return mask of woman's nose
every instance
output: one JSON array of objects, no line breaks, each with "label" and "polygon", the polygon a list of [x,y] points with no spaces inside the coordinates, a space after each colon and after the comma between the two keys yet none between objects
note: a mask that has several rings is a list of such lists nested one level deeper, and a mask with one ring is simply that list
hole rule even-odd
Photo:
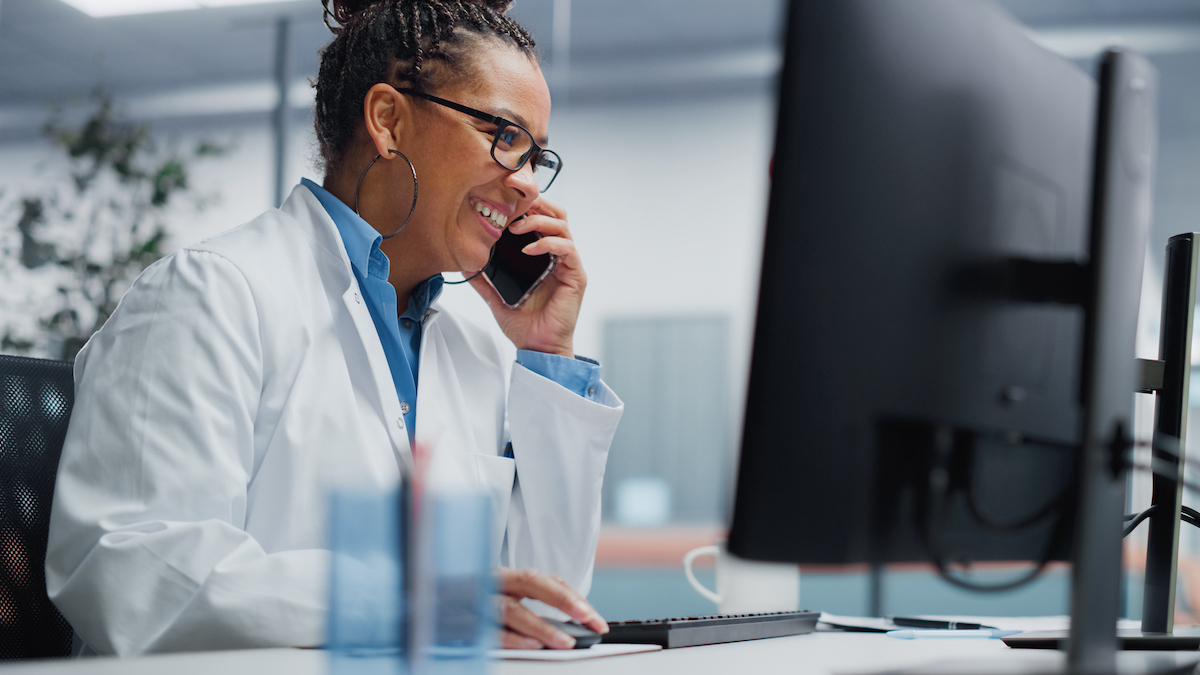
[{"label": "woman's nose", "polygon": [[506,185],[520,192],[523,198],[531,199],[536,198],[539,194],[539,188],[533,170],[531,162],[526,162],[519,170],[509,172],[505,180]]}]

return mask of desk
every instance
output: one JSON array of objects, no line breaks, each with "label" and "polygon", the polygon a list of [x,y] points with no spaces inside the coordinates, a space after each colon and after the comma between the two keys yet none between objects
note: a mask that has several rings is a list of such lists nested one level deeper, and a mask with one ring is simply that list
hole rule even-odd
[{"label": "desk", "polygon": [[[808,635],[667,650],[576,662],[493,662],[490,675],[586,675],[590,674],[651,675],[678,673],[689,675],[738,675],[742,673],[783,673],[804,675],[853,674],[953,661],[969,660],[994,671],[1021,672],[1036,664],[1045,665],[1063,658],[1060,653],[1036,650],[1010,650],[1000,640],[949,639],[899,640],[878,634],[820,632]],[[76,661],[51,661],[0,666],[2,675],[178,675],[254,675],[284,673],[291,675],[326,675],[326,653],[318,650],[265,649],[185,654],[158,655],[131,659],[99,658]],[[1200,659],[1197,653],[1156,653],[1138,653],[1138,657],[1149,655],[1173,662],[1177,659]],[[946,672],[963,672],[956,668]]]}]

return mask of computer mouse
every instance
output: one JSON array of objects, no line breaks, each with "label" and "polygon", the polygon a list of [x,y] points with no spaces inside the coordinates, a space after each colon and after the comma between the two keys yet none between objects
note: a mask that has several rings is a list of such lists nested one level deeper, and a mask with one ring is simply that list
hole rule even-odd
[{"label": "computer mouse", "polygon": [[576,639],[575,649],[586,649],[601,641],[601,634],[595,632],[577,623],[571,622],[566,622],[545,618],[544,620],[556,628]]}]

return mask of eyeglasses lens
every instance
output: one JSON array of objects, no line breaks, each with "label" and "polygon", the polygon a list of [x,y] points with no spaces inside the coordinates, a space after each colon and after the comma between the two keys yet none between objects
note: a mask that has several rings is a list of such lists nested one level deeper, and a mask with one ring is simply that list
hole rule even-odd
[{"label": "eyeglasses lens", "polygon": [[497,131],[495,136],[493,148],[493,156],[498,163],[510,170],[516,170],[521,166],[526,155],[532,149],[533,141],[530,135],[519,127],[507,126]]},{"label": "eyeglasses lens", "polygon": [[545,192],[556,177],[561,167],[562,162],[558,155],[552,151],[546,150],[530,160],[533,163],[534,175],[539,187],[539,192]]},{"label": "eyeglasses lens", "polygon": [[535,143],[529,133],[519,127],[508,126],[501,129],[496,133],[493,146],[493,157],[501,165],[507,169],[515,171],[522,167],[527,159],[531,164],[540,191],[544,192],[553,181],[561,167],[561,161],[557,154],[547,149],[533,155]]}]

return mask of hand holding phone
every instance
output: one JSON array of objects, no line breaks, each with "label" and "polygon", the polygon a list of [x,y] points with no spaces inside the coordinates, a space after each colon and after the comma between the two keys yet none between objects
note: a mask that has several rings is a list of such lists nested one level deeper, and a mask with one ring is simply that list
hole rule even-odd
[{"label": "hand holding phone", "polygon": [[514,218],[493,246],[491,260],[470,283],[488,303],[496,321],[505,335],[517,348],[570,357],[574,356],[573,337],[587,281],[580,257],[568,225],[566,212],[540,197],[529,209],[525,219]]},{"label": "hand holding phone", "polygon": [[[525,247],[541,238],[541,234],[535,231],[517,234],[506,228],[493,247],[489,260],[483,269],[483,276],[497,292],[506,306],[512,309],[521,307],[554,269],[559,261],[553,254],[528,255],[522,251]],[[524,218],[523,214],[512,221],[510,225]]]}]

